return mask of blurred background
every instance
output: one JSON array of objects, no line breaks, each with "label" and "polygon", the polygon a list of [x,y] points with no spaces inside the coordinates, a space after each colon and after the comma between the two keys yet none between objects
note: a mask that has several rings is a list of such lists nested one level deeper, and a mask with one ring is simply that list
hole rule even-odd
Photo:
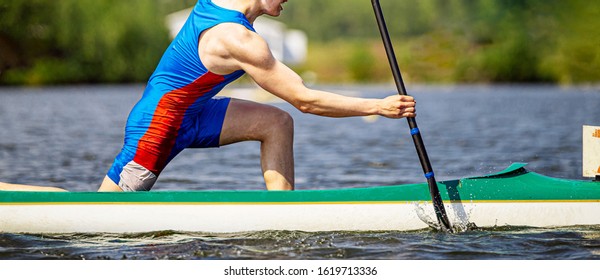
[{"label": "blurred background", "polygon": [[[380,0],[410,94],[418,99],[419,125],[438,181],[495,173],[515,162],[528,162],[528,170],[558,178],[582,179],[582,125],[600,125],[600,0]],[[71,191],[95,191],[122,146],[127,115],[142,94],[145,84],[195,0],[0,0],[0,182],[63,187]],[[596,259],[600,251],[600,228],[580,227],[534,230],[522,227],[496,227],[448,237],[435,232],[399,233],[329,233],[265,232],[223,236],[170,232],[135,235],[52,235],[0,234],[0,258],[11,259],[299,259],[377,258],[420,259],[458,258],[465,259]],[[280,18],[265,18],[254,25],[268,41],[275,55],[317,87],[351,96],[381,98],[395,93],[391,73],[369,0],[289,0]],[[276,102],[270,94],[262,95],[247,77],[228,89],[233,96],[267,102],[290,113],[294,117],[296,186],[299,190],[364,187],[424,182],[423,174],[406,122],[382,118],[322,118],[297,111],[289,104]],[[153,190],[264,190],[259,142],[247,142],[216,149],[186,150],[168,165]],[[478,239],[477,246],[465,247],[467,241]]]},{"label": "blurred background", "polygon": [[[598,83],[600,77],[600,2],[578,0],[381,0],[401,68],[408,82],[445,84],[464,83],[532,83],[577,84]],[[36,85],[82,83],[142,83],[147,80],[171,39],[168,21],[169,15],[193,6],[196,0],[0,0],[0,85]],[[307,36],[307,54],[301,63],[294,63],[292,67],[312,82],[324,83],[381,83],[390,81],[391,77],[369,0],[292,0],[285,4],[283,15],[276,19],[290,28],[304,31]]]}]

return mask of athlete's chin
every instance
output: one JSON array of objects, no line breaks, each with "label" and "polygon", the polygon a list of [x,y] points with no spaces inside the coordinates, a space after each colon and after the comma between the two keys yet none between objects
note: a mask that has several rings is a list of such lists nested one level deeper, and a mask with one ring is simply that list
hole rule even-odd
[{"label": "athlete's chin", "polygon": [[283,6],[281,5],[276,5],[278,6],[274,6],[268,9],[266,9],[264,10],[264,14],[274,17],[276,17],[280,16],[283,10]]},{"label": "athlete's chin", "polygon": [[272,10],[272,16],[276,16],[275,17],[280,15],[284,9],[282,5],[277,6],[274,10],[273,12]]},{"label": "athlete's chin", "polygon": [[268,15],[273,17],[277,17],[281,15],[281,10],[277,10],[279,11],[274,11],[267,13]]}]

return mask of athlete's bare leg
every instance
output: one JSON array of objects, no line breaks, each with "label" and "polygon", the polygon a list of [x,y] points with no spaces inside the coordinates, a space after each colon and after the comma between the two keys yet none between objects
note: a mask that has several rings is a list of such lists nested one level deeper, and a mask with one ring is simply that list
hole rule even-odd
[{"label": "athlete's bare leg", "polygon": [[[0,182],[0,191],[21,191],[44,192],[65,192],[68,190],[61,188],[57,187],[41,186],[25,185],[19,184],[12,184]],[[106,176],[101,186],[98,191],[101,192],[118,192],[122,191],[118,186],[107,177]]]},{"label": "athlete's bare leg", "polygon": [[0,191],[22,191],[43,192],[66,192],[67,190],[61,188],[55,187],[36,186],[30,185],[12,184],[0,182]]},{"label": "athlete's bare leg", "polygon": [[[44,192],[66,192],[67,190],[57,187],[39,186],[16,184],[12,184],[0,182],[0,191],[21,191]],[[106,176],[101,186],[98,191],[101,192],[121,192],[122,190],[111,180]]]},{"label": "athlete's bare leg", "polygon": [[228,107],[220,139],[220,145],[226,145],[243,141],[261,141],[261,165],[267,189],[270,190],[294,190],[294,167],[293,144],[294,125],[291,116],[286,112],[275,107],[254,102],[236,99],[232,99]]}]

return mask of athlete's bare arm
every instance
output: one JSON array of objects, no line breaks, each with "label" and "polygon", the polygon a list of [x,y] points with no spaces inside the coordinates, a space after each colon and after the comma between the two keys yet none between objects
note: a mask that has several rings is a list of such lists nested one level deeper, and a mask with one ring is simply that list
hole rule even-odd
[{"label": "athlete's bare arm", "polygon": [[394,95],[383,99],[370,99],[350,97],[323,91],[313,90],[306,87],[298,74],[274,58],[265,40],[255,33],[238,24],[225,23],[208,30],[201,37],[199,49],[199,54],[205,66],[211,71],[217,74],[227,74],[240,69],[244,70],[264,89],[292,104],[302,112],[331,117],[344,117],[374,115],[379,115],[391,118],[415,117],[415,100],[409,96]]}]

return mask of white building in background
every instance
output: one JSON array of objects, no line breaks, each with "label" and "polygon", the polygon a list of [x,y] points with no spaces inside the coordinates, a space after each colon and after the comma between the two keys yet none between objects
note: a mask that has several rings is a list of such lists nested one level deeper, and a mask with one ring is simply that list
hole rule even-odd
[{"label": "white building in background", "polygon": [[[304,31],[287,29],[286,25],[275,20],[263,17],[259,17],[254,23],[254,27],[258,33],[266,40],[269,45],[274,56],[279,60],[289,65],[297,65],[305,62],[307,54],[308,39]],[[186,21],[192,9],[188,9],[173,13],[167,16],[166,22],[170,32],[171,38],[175,37]]]}]

